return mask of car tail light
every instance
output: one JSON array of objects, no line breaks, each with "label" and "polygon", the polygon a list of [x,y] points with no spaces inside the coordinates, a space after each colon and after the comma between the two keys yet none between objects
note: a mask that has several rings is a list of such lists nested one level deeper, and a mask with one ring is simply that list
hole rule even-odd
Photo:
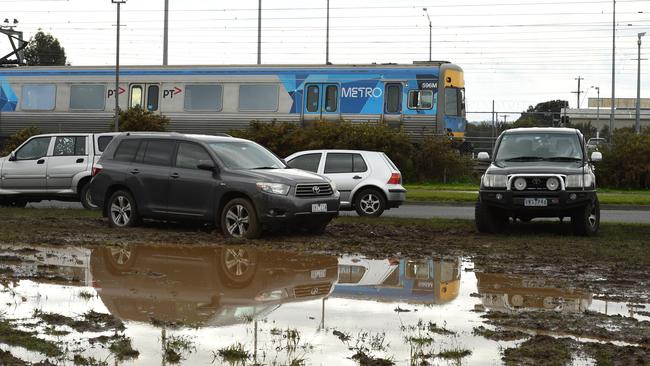
[{"label": "car tail light", "polygon": [[95,165],[92,169],[92,174],[91,172],[92,177],[94,177],[102,171],[102,166],[98,165]]},{"label": "car tail light", "polygon": [[401,174],[399,173],[392,173],[390,178],[387,183],[388,184],[401,184]]}]

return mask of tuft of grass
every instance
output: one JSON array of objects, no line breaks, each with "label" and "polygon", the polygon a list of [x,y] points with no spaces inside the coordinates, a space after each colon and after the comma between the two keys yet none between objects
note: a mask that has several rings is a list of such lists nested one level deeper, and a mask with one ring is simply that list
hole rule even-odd
[{"label": "tuft of grass", "polygon": [[548,336],[540,335],[536,336],[522,343],[517,348],[508,348],[503,351],[503,359],[506,365],[519,365],[523,363],[531,364],[531,361],[537,364],[537,362],[549,365],[565,365],[570,363],[572,359],[571,352],[571,340],[567,338],[563,338],[559,339]]},{"label": "tuft of grass", "polygon": [[86,290],[82,290],[76,295],[80,298],[85,300],[89,300],[95,297],[95,296],[96,295],[91,292]]},{"label": "tuft of grass", "polygon": [[169,336],[164,340],[163,345],[163,351],[164,357],[167,362],[174,363],[179,363],[183,358],[183,354],[188,353],[193,353],[196,349],[193,343],[189,337],[183,336]]},{"label": "tuft of grass", "polygon": [[35,332],[28,332],[20,330],[14,328],[12,323],[6,320],[2,319],[0,321],[0,342],[12,346],[21,347],[31,351],[39,352],[49,357],[57,357],[63,355],[63,352],[57,343],[41,339],[37,337]]},{"label": "tuft of grass", "polygon": [[137,359],[139,356],[139,351],[133,349],[131,339],[126,337],[122,336],[112,343],[109,347],[109,349],[113,354],[117,360],[122,361],[132,359]]},{"label": "tuft of grass", "polygon": [[72,361],[73,361],[74,365],[85,366],[108,366],[108,362],[100,360],[98,360],[93,357],[85,357],[79,354],[75,354]]},{"label": "tuft of grass", "polygon": [[472,354],[473,353],[469,350],[465,349],[455,349],[451,350],[446,350],[441,352],[436,355],[436,357],[446,359],[453,359],[458,360],[468,356]]},{"label": "tuft of grass", "polygon": [[245,350],[243,345],[239,343],[220,349],[216,352],[213,353],[214,358],[220,357],[224,361],[230,363],[244,363],[251,357],[249,352]]}]

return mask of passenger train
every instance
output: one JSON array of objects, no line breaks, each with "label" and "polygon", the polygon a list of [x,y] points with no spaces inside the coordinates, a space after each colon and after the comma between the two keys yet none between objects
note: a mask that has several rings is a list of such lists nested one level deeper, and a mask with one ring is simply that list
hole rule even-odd
[{"label": "passenger train", "polygon": [[[186,133],[224,134],[232,129],[247,127],[251,121],[280,121],[303,124],[316,120],[343,120],[353,122],[385,122],[392,126],[400,127],[415,138],[430,135],[464,136],[465,127],[464,76],[461,68],[448,62],[424,62],[415,64],[327,65],[174,66],[129,66],[120,68],[119,101],[120,109],[138,106],[171,118],[169,130]],[[113,120],[115,104],[115,67],[62,67],[28,67],[0,68],[0,137],[6,137],[25,127],[38,126],[44,133],[67,132],[103,132],[109,129]]]}]

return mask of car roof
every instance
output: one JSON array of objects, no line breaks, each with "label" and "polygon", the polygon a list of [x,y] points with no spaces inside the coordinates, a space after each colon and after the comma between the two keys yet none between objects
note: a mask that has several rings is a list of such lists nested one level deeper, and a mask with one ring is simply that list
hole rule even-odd
[{"label": "car roof", "polygon": [[306,150],[297,152],[291,155],[299,154],[316,153],[321,153],[325,152],[330,153],[383,153],[378,151],[361,150],[357,150],[335,149],[318,149],[316,150]]},{"label": "car roof", "polygon": [[516,128],[507,130],[502,133],[506,134],[527,133],[573,133],[573,134],[580,131],[574,128],[552,127],[528,127],[526,128]]},{"label": "car roof", "polygon": [[115,136],[120,134],[119,132],[115,132],[95,133],[75,132],[71,132],[69,133],[58,133],[40,134],[32,136],[30,137],[48,137],[69,136],[83,136],[91,134],[93,135],[100,136]]},{"label": "car roof", "polygon": [[183,134],[175,132],[127,132],[122,134],[124,137],[164,138],[184,140],[192,141],[211,142],[221,142],[244,141],[250,141],[245,139],[237,138],[226,135],[222,136],[213,135],[195,134]]}]

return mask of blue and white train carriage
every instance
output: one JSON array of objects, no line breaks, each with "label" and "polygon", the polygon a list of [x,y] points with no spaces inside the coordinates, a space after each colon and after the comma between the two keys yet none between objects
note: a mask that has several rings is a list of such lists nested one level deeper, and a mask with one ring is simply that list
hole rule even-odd
[{"label": "blue and white train carriage", "polygon": [[[170,129],[179,132],[214,134],[245,127],[252,121],[283,121],[301,123],[319,119],[358,122],[384,122],[402,127],[415,138],[431,134],[463,136],[465,130],[464,75],[460,67],[445,61],[407,65],[322,65],[186,66],[134,66],[120,68],[119,108],[141,106],[153,112],[163,114],[171,119]],[[32,67],[0,68],[0,137],[6,137],[25,127],[37,126],[44,132],[104,132],[111,126],[115,102],[114,67]]]}]

